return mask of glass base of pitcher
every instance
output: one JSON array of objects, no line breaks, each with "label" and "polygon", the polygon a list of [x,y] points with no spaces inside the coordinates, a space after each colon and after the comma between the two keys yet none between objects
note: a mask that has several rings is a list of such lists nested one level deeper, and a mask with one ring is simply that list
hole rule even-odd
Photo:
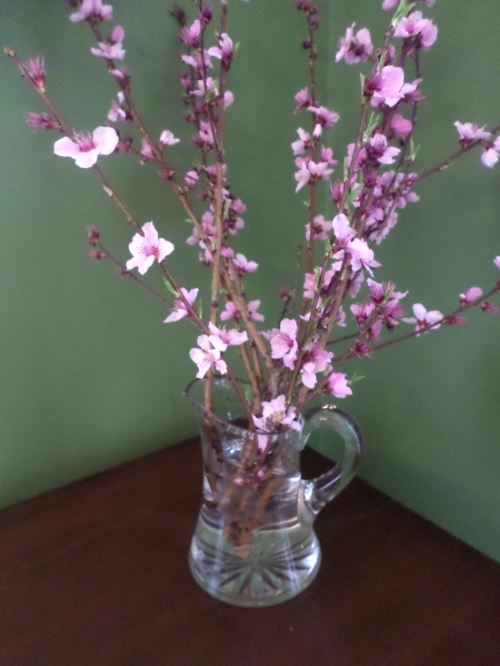
[{"label": "glass base of pitcher", "polygon": [[262,607],[277,604],[293,598],[309,586],[317,574],[321,558],[320,546],[314,531],[297,523],[289,526],[281,526],[277,529],[269,528],[255,530],[248,544],[238,546],[225,539],[221,528],[211,525],[200,516],[192,541],[189,556],[190,568],[197,583],[212,596],[229,604],[246,607]]}]

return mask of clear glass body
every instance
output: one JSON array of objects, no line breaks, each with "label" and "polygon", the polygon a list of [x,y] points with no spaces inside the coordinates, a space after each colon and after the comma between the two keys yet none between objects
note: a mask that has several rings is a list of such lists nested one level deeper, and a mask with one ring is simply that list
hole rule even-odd
[{"label": "clear glass body", "polygon": [[[196,581],[212,596],[238,606],[256,607],[276,604],[296,596],[312,582],[319,568],[321,556],[320,546],[313,529],[314,519],[322,506],[332,499],[351,479],[359,464],[362,446],[358,427],[351,417],[330,404],[306,412],[302,418],[302,432],[289,430],[273,435],[263,435],[239,426],[244,422],[239,405],[227,380],[217,380],[214,387],[213,413],[203,409],[203,382],[194,382],[185,393],[198,410],[203,452],[203,501],[189,554],[190,567]],[[324,475],[311,481],[302,480],[300,470],[300,453],[312,431],[317,427],[330,428],[341,434],[345,445],[344,458]]]}]

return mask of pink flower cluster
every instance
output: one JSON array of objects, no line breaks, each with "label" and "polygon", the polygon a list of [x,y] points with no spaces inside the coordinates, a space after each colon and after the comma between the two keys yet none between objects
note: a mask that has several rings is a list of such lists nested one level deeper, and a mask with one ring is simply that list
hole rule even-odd
[{"label": "pink flower cluster", "polygon": [[[185,319],[202,333],[189,353],[200,379],[215,371],[235,379],[229,365],[229,347],[238,347],[256,393],[246,407],[251,409],[261,458],[265,457],[271,434],[287,429],[301,431],[297,407],[322,392],[341,399],[353,393],[347,375],[337,371],[344,361],[354,356],[368,356],[388,341],[377,342],[385,330],[392,331],[402,321],[416,327],[399,338],[415,337],[443,325],[464,323],[463,311],[474,306],[491,313],[498,310],[481,288],[473,286],[460,294],[456,311],[446,316],[419,303],[412,304],[413,317],[406,317],[401,300],[409,293],[397,291],[394,282],[376,282],[372,271],[380,267],[374,249],[398,222],[398,210],[419,199],[413,187],[431,172],[439,170],[468,150],[480,145],[483,165],[493,167],[500,157],[500,132],[468,123],[454,122],[459,135],[459,151],[433,168],[417,174],[412,172],[416,151],[412,137],[418,106],[425,98],[420,89],[421,78],[404,82],[409,60],[414,60],[420,78],[419,55],[434,46],[439,30],[421,11],[413,11],[416,1],[430,8],[436,0],[418,0],[403,4],[398,0],[383,0],[382,9],[396,10],[382,48],[375,49],[368,28],[355,29],[354,22],[340,39],[335,61],[368,68],[362,79],[362,121],[355,142],[348,144],[341,177],[330,186],[335,212],[328,216],[319,213],[317,189],[330,180],[338,161],[324,138],[340,119],[337,112],[321,104],[316,93],[314,32],[320,25],[320,13],[310,0],[296,0],[296,7],[307,15],[309,34],[302,46],[310,55],[311,83],[295,94],[296,110],[308,117],[308,124],[297,128],[298,138],[291,143],[295,166],[296,193],[307,187],[306,257],[302,297],[294,310],[295,289],[282,289],[283,308],[278,327],[263,332],[256,327],[264,319],[258,299],[246,301],[248,274],[256,271],[259,264],[232,248],[233,237],[245,226],[246,205],[233,194],[225,162],[224,115],[234,102],[234,95],[226,86],[237,48],[226,30],[226,2],[222,3],[221,20],[211,45],[208,30],[215,10],[204,2],[197,3],[197,17],[189,22],[183,9],[173,10],[180,23],[182,73],[180,78],[186,107],[185,119],[192,127],[191,141],[197,150],[197,159],[183,170],[171,165],[171,147],[180,142],[169,128],[152,135],[140,120],[132,96],[129,73],[125,67],[117,68],[113,61],[125,59],[123,27],[117,24],[104,36],[99,22],[112,20],[113,7],[98,0],[67,0],[75,10],[69,20],[89,23],[97,42],[90,52],[104,62],[120,89],[107,114],[109,123],[129,123],[140,130],[140,148],[131,134],[101,125],[91,133],[71,133],[49,102],[50,114],[31,113],[25,118],[31,127],[55,129],[67,135],[54,143],[54,154],[72,158],[80,168],[94,167],[99,157],[125,152],[137,156],[142,165],[149,161],[157,164],[159,178],[173,188],[193,225],[186,242],[198,249],[201,263],[212,268],[210,322],[202,319],[198,288],[178,287],[165,258],[173,252],[174,244],[160,237],[152,221],[140,227],[96,168],[103,184],[138,231],[129,243],[130,257],[124,267],[101,246],[99,233],[92,227],[89,237],[93,259],[111,258],[124,276],[134,269],[143,276],[157,261],[174,296],[171,302],[136,277],[135,281],[160,298],[170,308],[165,324]],[[46,102],[44,59],[39,58],[18,64],[22,74]],[[347,325],[346,313],[351,315],[352,332],[331,338],[332,331]],[[236,479],[237,484],[260,483],[259,471]],[[328,351],[327,343],[344,344],[340,351]],[[217,322],[231,321],[234,328],[227,329]],[[364,288],[365,297],[353,302]],[[500,255],[493,262],[500,269]]]}]

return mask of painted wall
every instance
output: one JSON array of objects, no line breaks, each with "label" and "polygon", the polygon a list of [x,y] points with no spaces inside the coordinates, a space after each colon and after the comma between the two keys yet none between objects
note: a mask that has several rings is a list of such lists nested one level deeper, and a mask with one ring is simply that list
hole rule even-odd
[{"label": "painted wall", "polygon": [[[104,242],[126,261],[131,232],[91,174],[52,154],[53,135],[26,128],[21,112],[43,108],[7,57],[0,63],[2,159],[0,163],[0,501],[4,506],[193,435],[197,425],[180,392],[195,373],[187,354],[197,335],[186,323],[164,325],[165,310],[129,281],[118,277],[109,263],[87,260],[86,225],[98,225]],[[478,312],[470,315],[468,326],[438,331],[351,367],[366,378],[355,385],[355,395],[342,403],[360,422],[367,442],[362,477],[489,555],[500,560],[500,408],[499,318]],[[293,280],[295,245],[302,242],[305,219],[301,195],[295,195],[290,145],[301,119],[292,115],[294,93],[306,84],[306,62],[298,46],[303,36],[302,18],[289,2],[232,2],[229,32],[240,44],[231,82],[236,100],[228,115],[229,142],[227,150],[232,188],[248,205],[245,228],[236,245],[262,266],[247,282],[251,298],[261,298],[269,327],[279,309],[277,288]],[[387,244],[376,252],[383,266],[376,277],[395,280],[400,290],[411,290],[407,300],[445,311],[454,307],[459,293],[473,284],[487,288],[498,277],[491,260],[500,253],[500,171],[483,168],[477,152],[418,188],[422,201],[405,209]],[[438,43],[421,58],[427,102],[422,105],[417,140],[422,145],[417,168],[425,168],[458,145],[453,121],[499,122],[500,95],[497,38],[500,8],[495,0],[482,0],[480,13],[470,2],[438,0],[431,12],[440,29]],[[116,91],[113,80],[89,50],[93,43],[86,26],[68,22],[69,11],[60,0],[3,0],[1,11],[1,45],[14,47],[22,58],[45,54],[49,91],[71,126],[90,130],[103,122]],[[174,149],[182,165],[189,165],[189,133],[181,120],[176,33],[164,0],[151,0],[146,4],[115,0],[115,18],[126,30],[127,63],[143,116],[155,135],[167,127],[184,141]],[[189,232],[183,213],[148,163],[141,168],[131,156],[104,158],[101,163],[142,223],[152,219],[179,250],[172,262],[182,284],[207,287],[207,273],[194,262],[194,251],[183,243]],[[389,16],[370,0],[340,3],[321,2],[325,22],[321,34],[323,95],[342,116],[329,140],[341,158],[356,124],[359,70],[333,62],[336,44],[353,20],[381,33]],[[332,216],[325,187],[325,214]]]}]

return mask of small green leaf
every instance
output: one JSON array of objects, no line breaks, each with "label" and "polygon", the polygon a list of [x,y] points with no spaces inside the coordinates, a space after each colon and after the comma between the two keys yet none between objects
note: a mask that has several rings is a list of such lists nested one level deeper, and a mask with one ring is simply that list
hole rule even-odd
[{"label": "small green leaf", "polygon": [[358,373],[354,373],[354,375],[350,378],[348,380],[348,384],[351,385],[365,378],[361,375],[358,375]]},{"label": "small green leaf", "polygon": [[410,0],[401,0],[401,1],[395,13],[391,22],[391,27],[395,28],[404,16],[414,7],[414,3]]},{"label": "small green leaf", "polygon": [[177,298],[181,297],[180,296],[179,292],[176,291],[172,286],[168,280],[164,277],[163,280],[165,285],[170,292]]}]

